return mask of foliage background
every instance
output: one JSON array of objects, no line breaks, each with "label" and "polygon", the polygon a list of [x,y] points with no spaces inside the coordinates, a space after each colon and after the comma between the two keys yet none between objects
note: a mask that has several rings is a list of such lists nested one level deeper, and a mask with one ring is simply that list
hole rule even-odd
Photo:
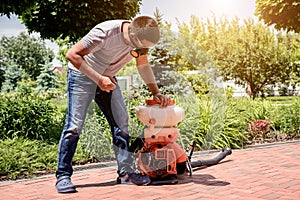
[{"label": "foliage background", "polygon": [[[162,31],[162,41],[150,51],[151,63],[161,90],[175,99],[177,105],[183,107],[186,112],[185,119],[178,125],[181,135],[179,143],[187,148],[192,140],[197,141],[197,150],[217,149],[224,148],[243,148],[247,145],[296,139],[300,137],[299,97],[294,97],[287,102],[286,97],[279,103],[270,98],[264,99],[258,98],[259,92],[264,92],[264,85],[278,83],[287,84],[299,82],[299,35],[292,32],[273,32],[265,25],[249,19],[240,24],[239,18],[232,21],[225,19],[217,19],[201,21],[192,16],[189,24],[180,24],[178,34],[171,33],[171,24],[161,22],[162,17],[156,12]],[[53,58],[53,53],[46,48],[41,40],[28,37],[26,34],[21,34],[18,38],[1,38],[0,81],[3,85],[0,100],[0,178],[30,177],[40,171],[54,172],[57,155],[57,145],[65,116],[66,102],[64,98],[66,72],[56,76],[49,72],[49,64]],[[9,16],[11,12],[18,14],[30,31],[38,31],[42,38],[49,38],[57,41],[64,48],[59,52],[63,55],[67,47],[87,32],[95,23],[103,20],[124,17],[129,19],[138,13],[140,1],[136,0],[128,1],[55,1],[51,0],[41,1],[23,1],[17,4],[15,0],[2,0],[0,12]],[[108,125],[95,105],[91,104],[84,129],[73,162],[75,164],[109,160],[114,158],[111,146],[111,138]],[[130,132],[133,140],[141,134],[144,126],[136,117],[134,107],[144,104],[145,99],[150,97],[149,91],[141,84],[124,93],[130,117]],[[221,90],[217,83],[221,75],[242,85],[250,84],[253,100],[245,98],[233,99],[230,90]],[[268,123],[267,131],[263,135],[259,131],[254,134],[247,127],[256,120],[263,120]],[[121,73],[126,74],[136,73],[131,62]],[[81,16],[77,14],[80,9]]]}]

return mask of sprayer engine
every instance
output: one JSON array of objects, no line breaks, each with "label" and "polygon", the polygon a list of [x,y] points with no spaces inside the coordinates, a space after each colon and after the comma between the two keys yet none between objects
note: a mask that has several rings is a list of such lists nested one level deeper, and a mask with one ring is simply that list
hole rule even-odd
[{"label": "sprayer engine", "polygon": [[177,143],[179,132],[177,125],[184,117],[184,110],[179,107],[174,105],[174,101],[172,101],[170,106],[163,108],[159,107],[156,101],[152,100],[146,100],[146,106],[141,106],[137,107],[137,117],[147,126],[144,130],[143,137],[143,147],[139,151],[138,164],[141,170],[151,178],[154,179],[158,179],[166,177],[170,175],[182,174],[185,171],[187,158],[186,154],[182,147]]}]

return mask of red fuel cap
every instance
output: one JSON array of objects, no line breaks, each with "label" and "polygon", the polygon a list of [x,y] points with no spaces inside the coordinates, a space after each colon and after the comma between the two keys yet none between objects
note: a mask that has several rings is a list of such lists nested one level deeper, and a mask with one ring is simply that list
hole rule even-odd
[{"label": "red fuel cap", "polygon": [[[146,102],[147,105],[155,105],[159,104],[156,100],[152,99],[147,99]],[[175,103],[176,102],[172,99],[171,98],[169,106],[170,105],[174,105]]]}]

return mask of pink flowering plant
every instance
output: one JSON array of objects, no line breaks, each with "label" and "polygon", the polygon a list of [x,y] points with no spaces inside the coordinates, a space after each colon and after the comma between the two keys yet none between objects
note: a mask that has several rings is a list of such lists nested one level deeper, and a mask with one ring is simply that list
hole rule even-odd
[{"label": "pink flowering plant", "polygon": [[250,137],[249,139],[253,142],[254,142],[258,140],[263,141],[266,137],[266,135],[270,132],[271,124],[268,120],[253,120],[248,126],[248,132]]}]

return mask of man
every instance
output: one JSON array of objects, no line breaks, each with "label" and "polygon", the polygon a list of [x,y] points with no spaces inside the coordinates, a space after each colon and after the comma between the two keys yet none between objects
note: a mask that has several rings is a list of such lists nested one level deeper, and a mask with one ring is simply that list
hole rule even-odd
[{"label": "man", "polygon": [[148,61],[147,54],[147,49],[159,41],[160,35],[157,22],[153,18],[146,16],[141,16],[136,18],[131,22],[124,20],[112,20],[101,23],[96,26],[67,52],[66,57],[69,61],[68,68],[69,66],[67,82],[68,106],[66,116],[66,120],[59,144],[58,157],[58,164],[56,174],[57,179],[56,186],[58,193],[76,192],[75,187],[71,181],[71,177],[73,173],[72,161],[80,134],[81,133],[89,104],[94,99],[97,104],[104,114],[111,128],[113,140],[113,144],[118,166],[118,183],[121,180],[139,185],[146,185],[150,183],[149,177],[135,173],[132,167],[132,159],[129,151],[128,116],[127,110],[119,87],[115,76],[122,67],[135,56],[138,72],[152,93],[154,99],[158,101],[162,107],[169,105],[170,101],[168,97],[161,94],[157,85],[151,68]]}]

